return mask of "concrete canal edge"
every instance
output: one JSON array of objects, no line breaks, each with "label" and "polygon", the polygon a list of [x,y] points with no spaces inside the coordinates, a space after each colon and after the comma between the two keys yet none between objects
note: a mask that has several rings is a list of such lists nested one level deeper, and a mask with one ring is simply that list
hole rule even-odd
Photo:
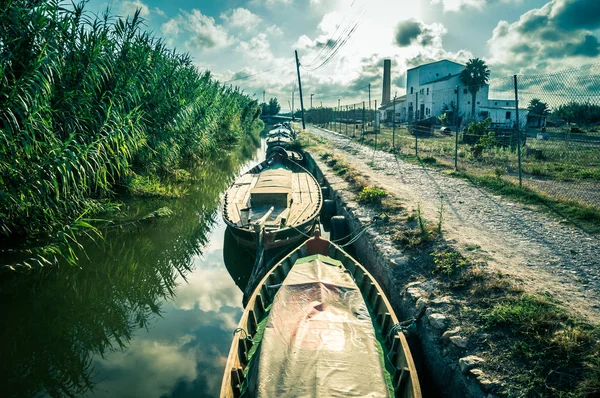
[{"label": "concrete canal edge", "polygon": [[[424,397],[476,397],[493,398],[497,385],[486,377],[478,367],[481,359],[473,355],[468,355],[464,339],[460,335],[460,327],[453,327],[452,318],[445,313],[449,307],[443,297],[431,301],[427,300],[428,292],[434,289],[434,284],[415,280],[413,269],[423,261],[422,257],[411,257],[401,252],[387,239],[370,228],[353,245],[358,260],[368,269],[382,287],[395,310],[400,321],[415,319],[414,325],[407,334],[413,357],[418,370],[420,382]],[[376,213],[372,210],[355,202],[349,183],[337,175],[325,164],[318,159],[305,152],[306,165],[323,187],[328,187],[329,198],[335,202],[337,215],[345,217],[348,231],[358,231],[371,222]]]}]

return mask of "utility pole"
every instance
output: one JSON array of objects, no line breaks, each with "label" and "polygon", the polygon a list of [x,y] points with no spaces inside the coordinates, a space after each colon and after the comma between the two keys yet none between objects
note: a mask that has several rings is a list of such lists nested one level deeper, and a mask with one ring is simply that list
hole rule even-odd
[{"label": "utility pole", "polygon": [[313,106],[313,99],[314,93],[311,93],[310,96],[310,107],[312,110]]},{"label": "utility pole", "polygon": [[292,96],[292,113],[291,118],[292,116],[292,121],[294,121],[294,113],[295,115],[294,108],[294,96],[295,92],[293,89]]},{"label": "utility pole", "polygon": [[371,85],[369,82],[368,86],[368,90],[369,106],[369,112],[371,109]]},{"label": "utility pole", "polygon": [[302,89],[301,82],[300,69],[299,71],[300,63],[298,58],[298,54],[297,50],[295,50],[295,54],[297,70],[298,77],[299,91],[301,108],[302,124],[302,128],[305,129],[305,120],[303,102]]},{"label": "utility pole", "polygon": [[459,114],[458,116],[459,110],[459,86],[456,86],[456,100],[455,113],[454,117],[456,126],[455,130],[455,170],[458,171],[458,138],[460,126],[459,125]]},{"label": "utility pole", "polygon": [[264,89],[263,92],[263,103],[266,103],[266,93]]}]

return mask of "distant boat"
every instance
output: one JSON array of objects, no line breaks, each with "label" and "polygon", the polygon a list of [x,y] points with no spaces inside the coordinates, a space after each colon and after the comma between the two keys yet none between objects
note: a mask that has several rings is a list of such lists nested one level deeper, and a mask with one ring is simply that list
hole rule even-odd
[{"label": "distant boat", "polygon": [[312,233],[323,202],[321,189],[317,181],[308,171],[288,157],[284,150],[277,150],[271,157],[256,166],[238,178],[227,190],[223,202],[223,217],[238,243],[256,249],[258,229],[264,229],[262,243],[265,250],[296,244],[307,235]]},{"label": "distant boat", "polygon": [[422,394],[411,353],[394,311],[378,284],[365,268],[335,244],[320,238],[317,234],[290,253],[270,270],[259,283],[250,298],[236,330],[225,368],[221,391],[221,398],[299,396],[324,397],[338,396],[403,397],[419,398]]}]

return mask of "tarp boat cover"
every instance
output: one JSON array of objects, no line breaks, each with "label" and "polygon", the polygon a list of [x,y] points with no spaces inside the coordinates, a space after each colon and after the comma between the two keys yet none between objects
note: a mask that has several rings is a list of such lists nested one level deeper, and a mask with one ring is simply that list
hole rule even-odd
[{"label": "tarp boat cover", "polygon": [[275,297],[265,324],[261,342],[251,358],[246,379],[248,384],[243,396],[263,397],[391,397],[389,375],[385,370],[381,348],[366,305],[360,291],[349,273],[345,272],[341,262],[322,255],[315,255],[297,260]]}]

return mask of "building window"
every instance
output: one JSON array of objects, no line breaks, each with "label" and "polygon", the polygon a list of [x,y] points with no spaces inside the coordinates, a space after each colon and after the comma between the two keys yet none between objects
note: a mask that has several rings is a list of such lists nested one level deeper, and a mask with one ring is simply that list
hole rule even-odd
[{"label": "building window", "polygon": [[429,95],[429,88],[427,88],[427,95]]},{"label": "building window", "polygon": [[468,101],[467,104],[470,104],[470,101]]},{"label": "building window", "polygon": [[477,101],[477,105],[481,104],[479,103],[481,102]]},{"label": "building window", "polygon": [[504,118],[508,119],[511,119],[511,112],[509,111],[506,112],[506,117]]},{"label": "building window", "polygon": [[439,75],[439,73],[436,73],[436,77],[440,76]]},{"label": "building window", "polygon": [[496,107],[498,104],[496,101],[495,103],[494,103]]},{"label": "building window", "polygon": [[424,89],[421,89],[420,92],[422,94],[424,94]]},{"label": "building window", "polygon": [[509,102],[506,102],[506,106],[509,106]]},{"label": "building window", "polygon": [[489,112],[487,111],[481,111],[480,114],[480,116],[484,117],[488,117],[489,116]]},{"label": "building window", "polygon": [[463,94],[467,94],[467,90],[468,92],[467,88],[464,88],[463,90]]},{"label": "building window", "polygon": [[413,94],[413,87],[411,87],[411,94]]}]

